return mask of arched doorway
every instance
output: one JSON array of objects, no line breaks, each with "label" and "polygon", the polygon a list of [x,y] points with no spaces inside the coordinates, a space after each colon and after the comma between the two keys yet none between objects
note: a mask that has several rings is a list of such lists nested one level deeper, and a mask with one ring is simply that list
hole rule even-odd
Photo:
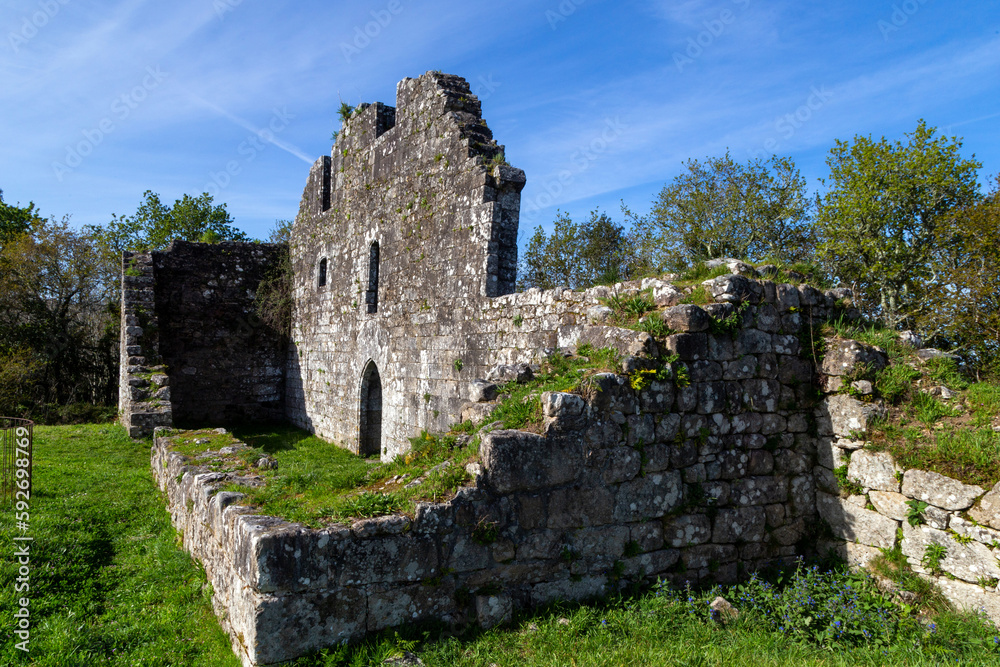
[{"label": "arched doorway", "polygon": [[381,454],[382,428],[382,395],[381,380],[376,364],[372,361],[368,361],[362,375],[360,398],[359,443],[358,454],[365,457]]}]

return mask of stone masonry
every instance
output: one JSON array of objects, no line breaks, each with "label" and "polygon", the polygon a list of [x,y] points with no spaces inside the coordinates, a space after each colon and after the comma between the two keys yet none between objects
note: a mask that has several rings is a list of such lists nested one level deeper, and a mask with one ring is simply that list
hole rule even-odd
[{"label": "stone masonry", "polygon": [[[923,569],[952,600],[1000,618],[997,560],[1000,547],[1000,487],[988,491],[923,471],[901,470],[888,455],[863,449],[866,429],[884,410],[854,371],[886,363],[882,351],[853,342],[830,340],[823,360],[814,354],[815,325],[842,313],[851,292],[775,282],[739,261],[703,285],[710,304],[679,304],[685,293],[659,278],[576,292],[562,288],[514,293],[518,212],[524,173],[506,163],[465,80],[434,72],[398,84],[396,106],[364,105],[347,119],[330,156],[319,159],[310,172],[289,246],[294,303],[290,340],[255,320],[253,303],[261,280],[281,265],[283,246],[175,243],[166,251],[125,256],[123,268],[122,421],[135,437],[172,424],[222,424],[283,417],[360,454],[390,459],[408,450],[408,438],[467,419],[480,422],[495,405],[491,376],[590,344],[620,351],[626,374],[598,374],[583,394],[544,393],[542,433],[484,429],[474,483],[445,503],[419,503],[414,516],[395,515],[312,529],[255,513],[223,485],[241,482],[172,453],[164,430],[155,437],[151,464],[187,549],[202,561],[214,589],[214,607],[245,666],[274,664],[375,630],[428,619],[488,626],[508,620],[514,609],[608,593],[634,580],[729,582],[769,562],[832,549],[858,564],[899,540],[917,571],[931,542],[947,548],[938,570]],[[650,292],[672,334],[658,341],[645,333],[611,326],[604,299]],[[674,354],[686,380],[635,382]],[[864,493],[848,497],[837,485],[835,470],[843,469]],[[927,503],[919,524],[910,525],[908,499]]]},{"label": "stone masonry", "polygon": [[281,333],[271,330],[255,314],[254,296],[263,277],[278,269],[285,248],[269,244],[222,243],[215,245],[175,241],[164,252],[126,253],[123,262],[123,310],[120,409],[123,421],[133,437],[149,434],[155,426],[218,424],[283,419],[287,343]]}]

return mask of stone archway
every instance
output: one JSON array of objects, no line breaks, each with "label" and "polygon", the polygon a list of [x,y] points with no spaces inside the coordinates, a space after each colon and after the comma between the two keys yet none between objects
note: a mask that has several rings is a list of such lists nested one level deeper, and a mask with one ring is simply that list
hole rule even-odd
[{"label": "stone archway", "polygon": [[380,374],[374,361],[369,360],[364,369],[362,376],[360,396],[360,410],[358,448],[358,454],[364,457],[381,455],[382,447],[382,390]]}]

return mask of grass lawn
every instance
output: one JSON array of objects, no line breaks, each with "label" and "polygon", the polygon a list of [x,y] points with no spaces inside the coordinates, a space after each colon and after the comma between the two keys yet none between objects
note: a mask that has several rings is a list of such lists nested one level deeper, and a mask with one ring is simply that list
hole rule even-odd
[{"label": "grass lawn", "polygon": [[12,511],[2,510],[0,615],[3,619],[4,642],[0,648],[0,665],[74,666],[89,667],[100,665],[143,666],[195,665],[236,667],[240,664],[231,652],[228,641],[211,610],[209,589],[203,570],[180,549],[159,492],[153,484],[149,466],[149,441],[133,443],[117,425],[35,427],[34,444],[34,490],[30,508],[31,561],[30,583],[31,641],[28,655],[14,647],[12,620],[15,608]]},{"label": "grass lawn", "polygon": [[[974,617],[944,613],[931,620],[908,615],[878,595],[862,576],[804,570],[779,582],[752,580],[739,588],[698,593],[663,590],[591,606],[563,605],[519,616],[510,626],[483,632],[471,628],[459,634],[428,627],[409,627],[380,634],[356,645],[337,647],[297,661],[299,666],[370,666],[412,650],[427,666],[658,665],[1000,665],[1000,638],[993,627]],[[4,620],[4,642],[0,650],[1,665],[147,665],[238,666],[212,611],[204,571],[181,550],[149,470],[149,442],[132,443],[116,425],[36,427],[35,444],[35,492],[31,507],[31,653],[15,650],[11,619],[15,610],[12,513],[3,511],[0,611]],[[710,619],[707,604],[719,592],[741,609],[740,620],[722,628]],[[276,451],[306,440],[282,431],[264,431],[256,436],[261,449]],[[304,447],[299,464],[308,468],[312,454]],[[837,635],[835,621],[841,620],[846,633]]]}]

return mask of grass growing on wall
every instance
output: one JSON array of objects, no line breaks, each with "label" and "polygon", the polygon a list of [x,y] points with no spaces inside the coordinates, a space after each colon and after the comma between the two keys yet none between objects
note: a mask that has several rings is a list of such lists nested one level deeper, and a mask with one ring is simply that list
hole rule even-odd
[{"label": "grass growing on wall", "polygon": [[[339,446],[291,426],[254,427],[238,429],[232,434],[219,435],[210,430],[171,432],[171,448],[191,458],[190,463],[205,466],[212,470],[262,478],[264,485],[256,488],[233,483],[226,489],[246,494],[242,503],[252,505],[262,513],[313,527],[331,523],[402,512],[413,516],[416,501],[441,502],[451,498],[459,488],[473,480],[464,465],[476,459],[479,442],[464,432],[474,430],[470,424],[460,424],[449,434],[423,434],[411,440],[412,450],[392,463],[381,464],[377,458],[362,458]],[[218,449],[242,440],[252,448],[224,455]],[[277,463],[276,469],[257,469],[253,464],[263,457],[273,458]]]},{"label": "grass growing on wall", "polygon": [[[867,447],[877,451],[888,451],[902,467],[933,471],[964,482],[989,488],[1000,481],[1000,432],[993,429],[1000,428],[1000,385],[988,382],[974,382],[964,375],[953,359],[946,357],[920,361],[914,350],[903,345],[894,331],[872,326],[854,326],[835,320],[823,333],[856,340],[879,347],[888,354],[889,364],[885,369],[859,374],[872,381],[875,393],[872,397],[856,396],[862,400],[882,399],[889,410],[887,417],[872,428]],[[939,385],[956,392],[956,396],[947,400],[933,396],[928,392]]]},{"label": "grass growing on wall", "polygon": [[133,443],[118,425],[83,425],[34,428],[34,488],[30,506],[30,585],[31,641],[29,654],[15,649],[11,631],[16,599],[26,594],[13,591],[17,570],[13,537],[23,535],[13,524],[13,512],[3,508],[0,535],[0,616],[3,630],[0,665],[89,666],[95,665],[168,667],[177,665],[240,666],[210,607],[210,588],[201,567],[180,549],[162,497],[153,482],[149,466],[149,440]]}]

